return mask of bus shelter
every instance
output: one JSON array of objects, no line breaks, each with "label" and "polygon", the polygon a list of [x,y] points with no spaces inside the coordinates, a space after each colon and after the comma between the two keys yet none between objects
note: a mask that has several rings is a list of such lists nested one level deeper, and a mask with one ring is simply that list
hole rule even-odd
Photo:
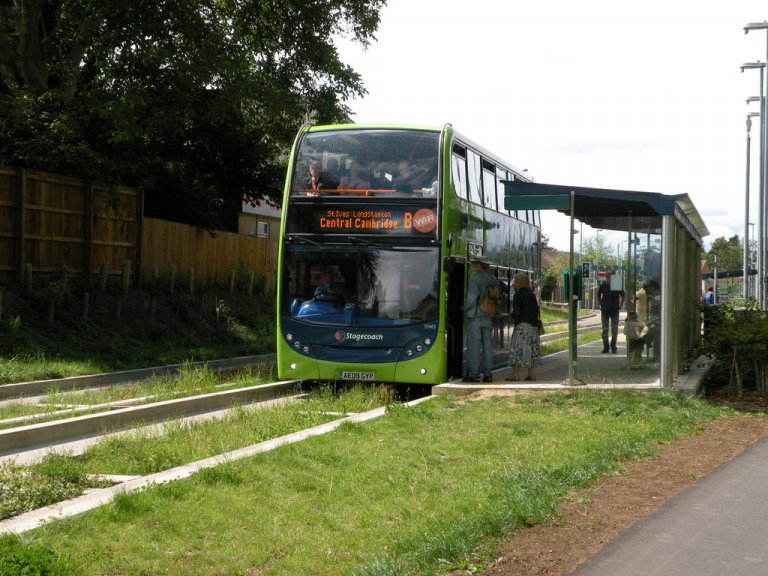
[{"label": "bus shelter", "polygon": [[642,362],[637,362],[628,353],[619,373],[605,361],[605,370],[600,369],[600,362],[590,362],[590,371],[580,370],[576,342],[576,311],[580,295],[575,293],[573,287],[579,283],[570,281],[569,384],[609,382],[611,378],[624,382],[637,381],[654,381],[664,387],[672,387],[675,379],[685,371],[687,355],[693,348],[701,329],[700,298],[700,259],[704,236],[710,234],[688,194],[668,195],[657,193],[505,181],[505,208],[509,210],[556,210],[571,217],[570,274],[572,279],[583,273],[580,264],[574,261],[575,219],[597,229],[626,232],[628,249],[614,281],[619,282],[626,295],[624,306],[626,313],[635,312],[646,327]]}]

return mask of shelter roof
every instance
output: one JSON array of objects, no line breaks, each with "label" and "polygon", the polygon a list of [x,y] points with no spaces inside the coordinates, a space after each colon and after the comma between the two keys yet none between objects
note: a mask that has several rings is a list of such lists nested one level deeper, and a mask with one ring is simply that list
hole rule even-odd
[{"label": "shelter roof", "polygon": [[[531,203],[533,208],[546,208],[547,198],[553,199],[574,194],[574,218],[595,228],[639,232],[658,233],[661,226],[661,217],[671,215],[702,245],[702,237],[710,234],[688,194],[668,195],[658,193],[586,187],[567,186],[516,181],[503,181],[505,188],[505,203],[512,197],[515,204],[529,199],[538,198],[536,202]],[[570,208],[556,202],[552,203],[559,212],[570,215]]]}]

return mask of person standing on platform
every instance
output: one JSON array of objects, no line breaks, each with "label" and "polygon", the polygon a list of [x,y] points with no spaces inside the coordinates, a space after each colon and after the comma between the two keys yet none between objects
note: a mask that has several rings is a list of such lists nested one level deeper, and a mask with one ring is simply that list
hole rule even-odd
[{"label": "person standing on platform", "polygon": [[[605,279],[601,284],[598,291],[598,298],[601,310],[602,335],[603,347],[602,353],[617,353],[617,341],[619,329],[619,315],[625,299],[625,294],[623,290],[612,290],[611,283],[612,271],[606,271]],[[609,331],[609,323],[611,332],[610,347],[608,337]]]},{"label": "person standing on platform", "polygon": [[470,280],[463,309],[467,320],[467,372],[463,382],[478,383],[482,374],[482,382],[492,382],[493,355],[492,340],[493,315],[486,314],[480,307],[480,300],[486,293],[487,286],[498,286],[498,280],[489,271],[490,261],[482,257],[477,257],[472,260],[475,269],[475,273]]},{"label": "person standing on platform", "polygon": [[513,282],[514,291],[511,314],[514,321],[514,328],[510,346],[509,358],[508,363],[511,367],[512,373],[510,377],[506,378],[507,381],[519,381],[520,368],[525,367],[527,371],[525,381],[536,381],[535,367],[541,365],[540,342],[539,328],[541,324],[540,310],[537,298],[532,289],[530,278],[524,273],[516,273]]}]

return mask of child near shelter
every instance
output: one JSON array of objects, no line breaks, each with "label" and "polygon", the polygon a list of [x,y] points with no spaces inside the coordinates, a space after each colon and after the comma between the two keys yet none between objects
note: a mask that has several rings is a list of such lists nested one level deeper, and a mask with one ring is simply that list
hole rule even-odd
[{"label": "child near shelter", "polygon": [[625,334],[629,353],[629,358],[630,366],[635,366],[641,364],[643,350],[645,345],[645,334],[647,333],[645,324],[639,320],[636,312],[630,311],[627,315],[624,326],[624,336]]}]

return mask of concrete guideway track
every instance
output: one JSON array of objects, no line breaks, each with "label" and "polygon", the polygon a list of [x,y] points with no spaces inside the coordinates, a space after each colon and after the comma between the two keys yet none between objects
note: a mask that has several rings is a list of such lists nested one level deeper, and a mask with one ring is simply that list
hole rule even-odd
[{"label": "concrete guideway track", "polygon": [[[346,422],[361,423],[381,416],[386,413],[386,407],[380,407],[367,412],[351,415],[301,431],[215,456],[147,476],[132,478],[104,489],[95,490],[74,499],[59,503],[8,519],[0,521],[0,533],[23,533],[55,520],[77,515],[109,503],[118,495],[139,491],[154,485],[184,479],[201,470],[266,452],[282,446],[331,432]],[[404,404],[410,407],[435,397],[427,396]]]},{"label": "concrete guideway track", "polygon": [[225,372],[250,367],[267,367],[275,365],[276,354],[240,357],[229,359],[187,363],[130,370],[108,373],[6,384],[0,385],[0,400],[5,400],[45,394],[52,390],[65,391],[130,384],[162,377],[171,377],[179,372],[183,368],[206,368],[212,372]]},{"label": "concrete guideway track", "polygon": [[[296,385],[296,381],[275,382],[267,386],[259,385],[156,402],[151,402],[151,398],[124,400],[83,408],[80,416],[50,420],[51,413],[12,418],[2,421],[4,429],[0,429],[0,462],[13,459],[26,464],[41,459],[49,450],[65,448],[75,441],[85,444],[84,439],[88,438],[94,443],[107,433],[179,419],[214,417],[217,412],[225,412],[236,404],[261,403],[289,394]],[[274,362],[274,354],[180,364],[100,374],[0,385],[0,404],[17,402],[30,403],[37,402],[51,391],[66,391],[78,393],[99,388],[116,387],[144,382],[157,378],[172,378],[182,370],[204,368],[215,373],[233,372],[247,367],[270,368]],[[58,411],[55,416],[71,414],[72,410]],[[40,418],[46,418],[47,422],[33,423]],[[130,406],[120,406],[130,402]]]},{"label": "concrete guideway track", "polygon": [[230,408],[236,405],[271,400],[290,393],[297,386],[297,381],[283,381],[274,383],[253,386],[136,406],[70,418],[0,430],[0,459],[6,459],[28,450],[45,448],[49,449],[61,444],[75,440],[102,435],[106,432],[136,427],[149,423],[155,423]]}]

